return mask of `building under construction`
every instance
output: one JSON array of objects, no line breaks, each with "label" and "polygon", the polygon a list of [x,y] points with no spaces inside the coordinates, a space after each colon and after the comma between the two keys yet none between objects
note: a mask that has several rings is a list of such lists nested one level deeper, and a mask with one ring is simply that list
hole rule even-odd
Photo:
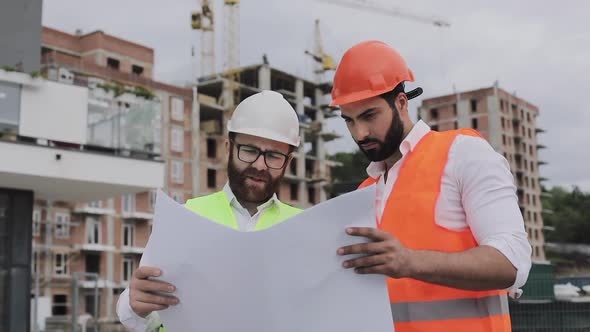
[{"label": "building under construction", "polygon": [[[194,86],[182,88],[153,80],[154,50],[101,32],[70,34],[43,27],[41,57],[43,75],[59,84],[79,86],[88,90],[87,131],[88,146],[98,153],[107,153],[133,158],[148,157],[165,163],[164,190],[178,202],[220,190],[226,182],[226,154],[224,142],[227,134],[226,123],[237,103],[247,97],[264,89],[279,91],[292,104],[300,119],[302,143],[287,170],[277,196],[286,203],[303,209],[327,199],[331,162],[326,158],[325,143],[338,137],[325,130],[325,119],[334,116],[333,109],[323,103],[331,86],[314,83],[263,64],[233,69],[231,75],[212,75],[202,79]],[[137,268],[151,229],[155,199],[155,190],[107,198],[90,202],[35,199],[33,215],[33,250],[32,269],[39,298],[39,321],[46,331],[58,330],[69,324],[72,314],[98,316],[100,323],[114,330],[119,329],[115,311],[118,295],[127,287],[133,271]],[[81,272],[94,276],[96,280],[86,280]]]},{"label": "building under construction", "polygon": [[533,261],[545,263],[542,209],[541,200],[541,183],[544,179],[539,174],[539,166],[546,163],[538,159],[538,150],[546,147],[537,142],[537,135],[545,131],[536,125],[540,110],[529,102],[496,86],[487,88],[430,98],[423,100],[418,112],[419,118],[429,124],[433,130],[441,131],[462,128],[472,128],[478,130],[490,143],[495,150],[506,158],[514,175],[519,203],[530,242],[533,248]]}]

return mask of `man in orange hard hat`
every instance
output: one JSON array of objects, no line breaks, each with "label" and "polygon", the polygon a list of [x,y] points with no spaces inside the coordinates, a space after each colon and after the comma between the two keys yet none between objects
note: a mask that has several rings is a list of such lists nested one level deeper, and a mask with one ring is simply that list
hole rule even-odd
[{"label": "man in orange hard hat", "polygon": [[423,331],[511,331],[507,295],[518,296],[528,276],[531,264],[531,250],[518,204],[514,182],[508,163],[475,130],[463,129],[442,132],[432,131],[424,121],[413,123],[408,113],[408,101],[422,93],[421,87],[405,93],[404,82],[414,81],[414,75],[398,52],[383,42],[367,41],[353,46],[344,55],[335,74],[331,105],[340,107],[342,116],[353,138],[371,162],[367,169],[369,177],[360,187],[376,185],[376,228],[347,228],[348,235],[370,238],[370,243],[361,243],[337,249],[339,255],[362,255],[345,260],[344,266],[360,274],[381,274],[386,276],[396,332]]}]

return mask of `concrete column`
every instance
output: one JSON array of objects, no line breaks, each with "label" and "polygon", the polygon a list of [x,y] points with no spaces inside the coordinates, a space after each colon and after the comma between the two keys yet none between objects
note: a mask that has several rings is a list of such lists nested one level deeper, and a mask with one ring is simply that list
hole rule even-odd
[{"label": "concrete column", "polygon": [[499,105],[499,99],[495,96],[489,96],[485,99],[487,100],[488,116],[488,123],[489,127],[488,132],[489,139],[492,146],[497,152],[501,152],[503,148],[502,143],[502,134],[504,131],[501,127],[501,117]]},{"label": "concrete column", "polygon": [[200,185],[200,161],[201,163],[200,152],[201,139],[200,130],[200,104],[198,100],[198,90],[196,84],[193,88],[192,108],[191,117],[191,121],[192,127],[191,131],[192,143],[192,156],[191,160],[192,170],[192,196],[194,197],[198,196],[201,190]]},{"label": "concrete column", "polygon": [[47,200],[46,216],[47,216],[45,231],[45,246],[44,253],[45,251],[44,278],[44,296],[51,298],[51,281],[53,273],[53,254],[50,249],[51,249],[53,237],[53,231],[55,223],[54,216],[53,205],[53,201]]},{"label": "concrete column", "polygon": [[[107,308],[105,313],[107,318],[113,318],[113,293],[112,284],[114,284],[114,252],[110,250],[106,252],[107,265],[106,263],[107,272],[106,281],[107,284],[105,288],[106,292],[106,298]],[[107,222],[107,245],[113,247],[115,246],[114,235],[114,218],[113,214],[108,214],[106,218]],[[113,198],[109,198],[107,202],[108,209],[114,210],[114,202]]]},{"label": "concrete column", "polygon": [[258,80],[259,84],[258,88],[261,89],[266,90],[270,90],[271,88],[271,71],[269,66],[267,65],[262,65],[259,70],[258,75]]},{"label": "concrete column", "polygon": [[[317,138],[316,147],[316,155],[318,159],[319,163],[319,174],[322,179],[326,178],[327,174],[326,155],[325,143],[320,133]],[[323,111],[319,109],[320,101],[322,97],[322,93],[320,89],[315,89],[315,106],[317,107],[316,116],[317,120],[322,124],[322,133],[325,127],[325,119]],[[327,201],[327,194],[325,188],[325,182],[321,182],[316,185],[316,190],[319,196],[319,202]]]}]

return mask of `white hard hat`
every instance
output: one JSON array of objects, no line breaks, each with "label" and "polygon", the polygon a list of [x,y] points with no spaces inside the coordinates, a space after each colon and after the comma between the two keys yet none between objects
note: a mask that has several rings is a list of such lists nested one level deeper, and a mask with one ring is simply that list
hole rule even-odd
[{"label": "white hard hat", "polygon": [[264,90],[245,99],[237,106],[231,118],[228,122],[228,132],[241,133],[265,138],[276,141],[285,143],[296,147],[300,145],[299,126],[299,121],[296,112],[289,103],[280,93],[268,90]]}]

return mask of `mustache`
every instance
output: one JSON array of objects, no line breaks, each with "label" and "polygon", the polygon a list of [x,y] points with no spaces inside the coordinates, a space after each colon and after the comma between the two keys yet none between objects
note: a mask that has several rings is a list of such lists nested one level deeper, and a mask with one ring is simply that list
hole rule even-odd
[{"label": "mustache", "polygon": [[357,142],[358,145],[362,145],[372,143],[382,144],[382,142],[377,139],[373,138],[368,138]]},{"label": "mustache", "polygon": [[269,173],[265,171],[258,170],[252,167],[248,167],[241,173],[241,177],[244,178],[249,176],[254,178],[261,179],[266,182],[271,182],[272,179]]}]

